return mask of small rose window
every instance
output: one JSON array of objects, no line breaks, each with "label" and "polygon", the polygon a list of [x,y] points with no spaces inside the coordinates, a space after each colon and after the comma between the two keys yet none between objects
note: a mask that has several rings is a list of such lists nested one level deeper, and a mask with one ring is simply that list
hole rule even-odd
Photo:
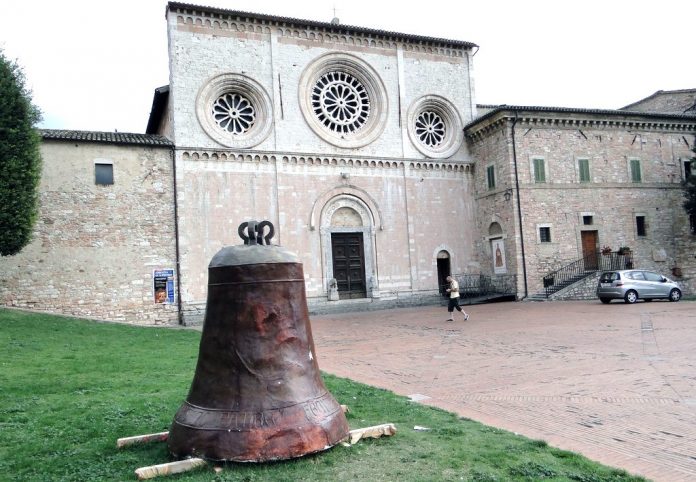
[{"label": "small rose window", "polygon": [[435,111],[428,110],[420,113],[415,120],[415,130],[420,142],[429,147],[436,147],[440,145],[445,138],[446,130],[446,126],[441,116]]},{"label": "small rose window", "polygon": [[219,127],[235,135],[243,134],[253,127],[256,116],[256,112],[250,101],[245,97],[237,93],[227,93],[218,98],[213,105],[212,114]]},{"label": "small rose window", "polygon": [[442,97],[434,95],[428,95],[415,100],[408,110],[408,134],[415,148],[429,158],[448,158],[457,152],[463,141],[463,134],[462,121],[454,104]]},{"label": "small rose window", "polygon": [[247,76],[238,74],[224,73],[209,79],[202,87],[198,94],[196,101],[196,114],[202,128],[208,136],[223,146],[239,148],[250,148],[258,145],[266,139],[272,130],[272,105],[270,97],[262,85]]}]

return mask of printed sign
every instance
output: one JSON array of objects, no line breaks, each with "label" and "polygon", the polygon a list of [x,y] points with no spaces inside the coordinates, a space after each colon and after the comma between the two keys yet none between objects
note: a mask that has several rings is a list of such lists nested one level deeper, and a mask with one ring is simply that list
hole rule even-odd
[{"label": "printed sign", "polygon": [[154,302],[159,303],[174,304],[174,270],[172,269],[153,270],[153,284]]}]

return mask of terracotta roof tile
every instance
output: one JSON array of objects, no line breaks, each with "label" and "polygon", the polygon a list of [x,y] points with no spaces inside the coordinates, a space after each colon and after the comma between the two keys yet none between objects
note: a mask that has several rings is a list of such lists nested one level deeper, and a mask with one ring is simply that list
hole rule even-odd
[{"label": "terracotta roof tile", "polygon": [[79,141],[131,145],[143,145],[173,147],[174,144],[167,138],[160,135],[118,132],[106,132],[88,131],[70,130],[40,129],[39,131],[43,139],[54,140]]}]

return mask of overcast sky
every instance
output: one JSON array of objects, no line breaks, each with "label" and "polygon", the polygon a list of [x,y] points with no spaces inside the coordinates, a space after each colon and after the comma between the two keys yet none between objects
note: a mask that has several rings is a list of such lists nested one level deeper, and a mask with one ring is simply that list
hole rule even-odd
[{"label": "overcast sky", "polygon": [[[549,0],[419,0],[403,1],[351,0],[201,0],[188,3],[328,22],[336,15],[343,24],[474,42],[481,47],[473,59],[476,103],[599,108],[617,109],[660,90],[696,88],[696,32],[694,28],[696,1],[692,0],[585,0],[579,1]],[[8,58],[17,60],[23,68],[36,105],[44,112],[42,128],[140,132],[145,130],[155,88],[169,83],[164,0],[0,0],[0,46]]]}]

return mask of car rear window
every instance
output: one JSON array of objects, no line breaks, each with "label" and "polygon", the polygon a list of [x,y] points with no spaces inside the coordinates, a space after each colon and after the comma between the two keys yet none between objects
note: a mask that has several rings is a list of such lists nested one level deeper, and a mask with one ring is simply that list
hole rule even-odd
[{"label": "car rear window", "polygon": [[605,283],[612,282],[620,279],[620,277],[619,273],[615,272],[606,272],[601,275],[600,282]]}]

